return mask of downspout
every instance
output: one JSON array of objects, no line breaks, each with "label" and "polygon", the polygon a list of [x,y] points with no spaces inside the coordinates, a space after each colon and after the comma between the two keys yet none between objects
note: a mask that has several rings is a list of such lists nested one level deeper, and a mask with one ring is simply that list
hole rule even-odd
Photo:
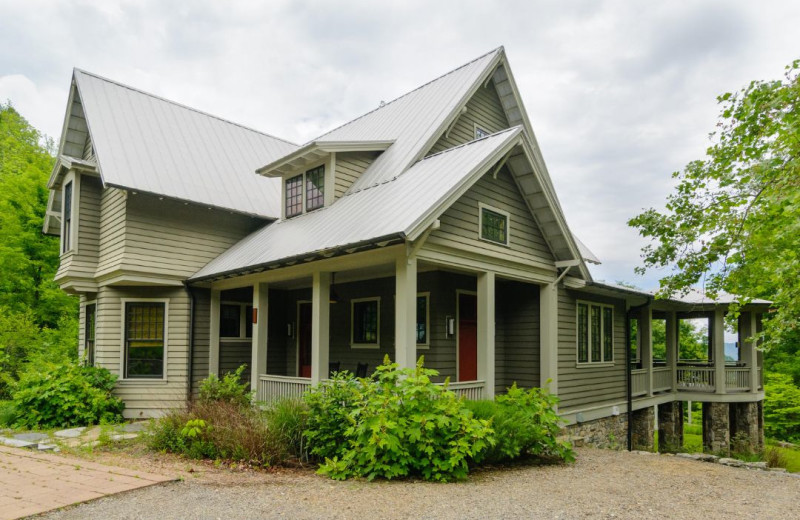
[{"label": "downspout", "polygon": [[196,308],[196,297],[194,292],[187,282],[184,282],[185,289],[189,297],[190,303],[189,315],[190,315],[188,335],[188,350],[187,373],[187,402],[191,401],[193,397],[193,364],[194,342],[195,306]]}]

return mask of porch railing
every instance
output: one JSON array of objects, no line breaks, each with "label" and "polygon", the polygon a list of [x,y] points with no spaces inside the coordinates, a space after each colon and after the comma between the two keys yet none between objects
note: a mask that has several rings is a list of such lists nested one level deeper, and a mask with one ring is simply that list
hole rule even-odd
[{"label": "porch railing", "polygon": [[680,366],[677,370],[677,386],[679,390],[685,390],[699,392],[713,392],[715,389],[715,367],[700,367]]},{"label": "porch railing", "polygon": [[469,400],[481,400],[483,396],[483,389],[485,385],[485,381],[464,381],[462,382],[451,382],[448,387],[449,390],[454,392],[459,396],[463,396]]},{"label": "porch railing", "polygon": [[672,388],[672,369],[669,367],[653,367],[653,392],[657,392],[670,391]]},{"label": "porch railing", "polygon": [[726,378],[725,383],[726,391],[741,392],[750,390],[750,367],[725,367],[725,373]]},{"label": "porch railing", "polygon": [[636,369],[631,371],[631,375],[632,393],[633,396],[639,396],[647,394],[647,369]]},{"label": "porch railing", "polygon": [[312,386],[310,378],[283,376],[263,374],[259,376],[259,383],[256,397],[258,401],[270,403],[284,399],[301,398],[306,391]]}]

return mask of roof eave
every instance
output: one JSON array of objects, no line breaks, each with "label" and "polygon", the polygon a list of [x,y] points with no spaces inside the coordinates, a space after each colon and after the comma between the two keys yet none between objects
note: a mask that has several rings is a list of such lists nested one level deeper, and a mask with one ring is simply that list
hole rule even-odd
[{"label": "roof eave", "polygon": [[384,151],[393,144],[395,140],[353,141],[328,141],[320,140],[311,142],[291,153],[256,170],[257,174],[268,177],[280,177],[287,173],[321,159],[326,155],[333,152],[361,152]]}]

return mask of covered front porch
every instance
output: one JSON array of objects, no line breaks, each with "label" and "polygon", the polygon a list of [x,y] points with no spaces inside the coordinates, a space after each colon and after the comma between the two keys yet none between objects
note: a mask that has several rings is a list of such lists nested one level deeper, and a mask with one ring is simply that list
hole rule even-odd
[{"label": "covered front porch", "polygon": [[307,389],[341,370],[363,377],[370,375],[386,356],[403,367],[414,367],[419,356],[425,356],[425,366],[440,372],[435,381],[441,385],[449,378],[450,389],[471,399],[488,399],[514,382],[523,387],[539,386],[540,285],[487,271],[472,270],[410,256],[405,244],[216,281],[211,286],[209,373],[227,373],[247,363],[247,376],[258,401],[267,402],[301,396]]}]

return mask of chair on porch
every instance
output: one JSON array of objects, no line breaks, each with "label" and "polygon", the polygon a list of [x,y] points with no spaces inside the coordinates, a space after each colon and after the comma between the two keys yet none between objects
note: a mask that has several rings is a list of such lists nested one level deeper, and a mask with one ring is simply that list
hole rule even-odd
[{"label": "chair on porch", "polygon": [[331,377],[333,373],[338,372],[340,371],[340,367],[341,363],[338,361],[334,362],[329,362],[329,377]]},{"label": "chair on porch", "polygon": [[366,378],[367,376],[368,363],[358,363],[357,366],[356,370],[355,375],[357,378]]}]

